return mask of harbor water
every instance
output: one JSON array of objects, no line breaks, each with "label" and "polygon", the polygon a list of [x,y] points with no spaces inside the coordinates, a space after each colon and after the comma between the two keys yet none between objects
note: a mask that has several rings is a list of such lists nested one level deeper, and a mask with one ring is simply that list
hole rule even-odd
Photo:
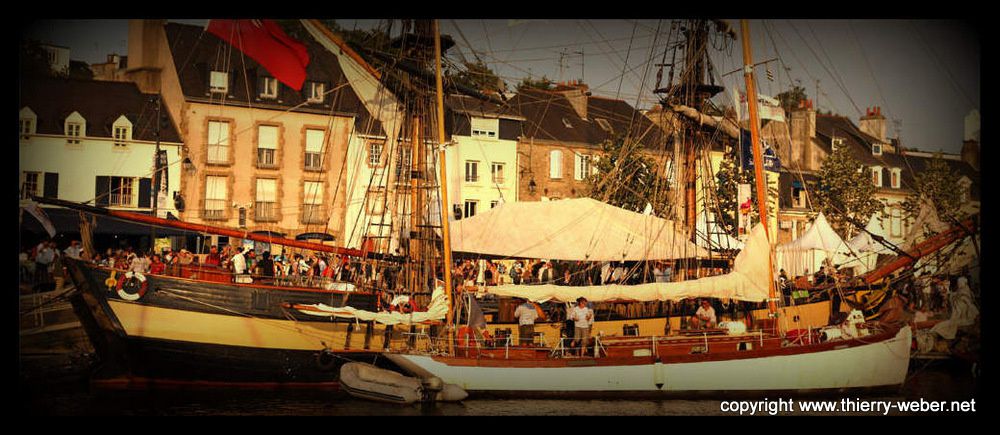
[{"label": "harbor water", "polygon": [[[392,405],[356,399],[339,392],[287,391],[280,392],[215,390],[209,391],[106,391],[92,388],[84,376],[47,376],[44,380],[24,375],[25,365],[22,360],[21,401],[23,414],[63,416],[111,416],[122,415],[145,416],[184,416],[207,415],[234,416],[252,415],[275,416],[609,416],[694,416],[739,415],[722,409],[723,397],[718,400],[638,400],[608,399],[604,400],[516,399],[472,398],[459,403]],[[980,393],[978,380],[968,364],[938,361],[912,363],[907,383],[895,394],[875,396],[836,395],[803,398],[781,397],[760,397],[759,400],[786,400],[839,401],[843,399],[873,401],[967,401],[978,398]],[[883,412],[826,412],[793,410],[776,413],[780,415],[883,415]],[[888,415],[906,415],[915,413],[892,410]],[[971,415],[988,411],[977,405],[976,412],[959,413]]]}]

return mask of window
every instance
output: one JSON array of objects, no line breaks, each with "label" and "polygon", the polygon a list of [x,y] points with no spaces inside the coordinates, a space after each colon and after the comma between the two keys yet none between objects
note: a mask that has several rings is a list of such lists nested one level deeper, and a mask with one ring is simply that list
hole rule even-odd
[{"label": "window", "polygon": [[894,168],[890,170],[891,180],[891,188],[900,188],[900,184],[901,170],[898,168]]},{"label": "window", "polygon": [[122,147],[127,146],[127,142],[130,138],[130,129],[126,126],[115,126],[113,135],[114,141],[114,146],[118,147]]},{"label": "window", "polygon": [[882,144],[880,143],[873,143],[872,146],[872,154],[876,156],[878,156],[882,155]]},{"label": "window", "polygon": [[871,168],[872,174],[872,180],[873,184],[877,187],[882,187],[882,168],[879,166],[875,166]]},{"label": "window", "polygon": [[464,203],[464,210],[463,217],[467,218],[475,215],[478,203],[478,201],[472,200],[465,200]]},{"label": "window", "polygon": [[109,194],[109,205],[123,207],[136,207],[135,192],[134,186],[137,179],[129,177],[111,177],[110,179],[111,184]]},{"label": "window", "polygon": [[229,122],[215,121],[209,121],[208,125],[207,146],[208,153],[207,162],[215,164],[229,164],[229,145],[230,141],[229,126]]},{"label": "window", "polygon": [[23,139],[27,139],[29,135],[33,134],[33,119],[29,118],[21,118],[19,124],[19,130],[21,134]]},{"label": "window", "polygon": [[67,141],[68,144],[79,144],[82,130],[82,124],[75,122],[66,122],[66,136],[68,136]]},{"label": "window", "polygon": [[472,117],[470,118],[471,128],[471,135],[477,137],[496,138],[497,136],[499,121],[498,119],[488,119]]},{"label": "window", "polygon": [[551,150],[550,153],[550,179],[562,179],[562,150]]},{"label": "window", "polygon": [[382,154],[384,142],[380,141],[369,141],[369,156],[368,163],[370,167],[376,167],[380,166],[382,159]]},{"label": "window", "polygon": [[304,164],[306,170],[322,170],[322,154],[325,133],[323,130],[311,129],[306,129],[306,136]]},{"label": "window", "polygon": [[220,219],[224,218],[224,213],[226,209],[227,197],[227,177],[223,176],[206,176],[205,205],[205,209],[203,214],[203,218],[208,219]]},{"label": "window", "polygon": [[229,77],[228,73],[224,72],[216,71],[211,71],[210,76],[210,91],[213,93],[222,93],[224,94],[228,92],[228,87]]},{"label": "window", "polygon": [[575,180],[586,180],[590,176],[591,172],[591,155],[577,154],[575,152]]},{"label": "window", "polygon": [[890,211],[890,233],[892,237],[902,237],[903,233],[902,228],[902,220],[901,211],[899,208],[893,207]]},{"label": "window", "polygon": [[316,82],[310,82],[308,88],[309,91],[307,100],[311,103],[322,103],[325,98],[324,91],[325,93],[325,84]]},{"label": "window", "polygon": [[492,179],[493,183],[498,184],[504,184],[504,163],[491,163],[491,171]]},{"label": "window", "polygon": [[258,178],[256,181],[255,206],[255,210],[254,217],[256,221],[276,221],[276,189],[277,179],[272,179]]},{"label": "window", "polygon": [[33,196],[41,196],[40,173],[38,172],[23,172],[23,177],[21,193],[21,199],[27,199]]},{"label": "window", "polygon": [[278,92],[278,81],[273,77],[268,77],[264,76],[266,77],[261,77],[262,82],[261,85],[261,92],[260,97],[265,98],[273,99],[277,98]]},{"label": "window", "polygon": [[801,185],[801,183],[793,182],[792,193],[792,206],[795,208],[803,208],[807,207],[806,198],[806,193],[805,189]]},{"label": "window", "polygon": [[497,200],[491,200],[490,203],[490,207],[491,209],[496,207],[499,203],[499,201]]},{"label": "window", "polygon": [[273,168],[277,167],[277,154],[279,129],[277,126],[263,125],[259,125],[258,130],[257,168]]},{"label": "window", "polygon": [[465,161],[465,182],[479,182],[478,169],[478,161]]},{"label": "window", "polygon": [[832,137],[831,140],[831,144],[832,150],[835,150],[844,143],[844,138]]},{"label": "window", "polygon": [[308,181],[304,183],[303,190],[302,222],[306,223],[323,223],[324,219],[321,208],[323,201],[323,182],[312,182]]}]

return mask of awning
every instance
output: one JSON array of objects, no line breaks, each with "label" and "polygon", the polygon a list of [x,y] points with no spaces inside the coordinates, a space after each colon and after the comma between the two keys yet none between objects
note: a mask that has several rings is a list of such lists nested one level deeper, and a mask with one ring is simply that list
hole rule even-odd
[{"label": "awning", "polygon": [[334,241],[336,239],[331,235],[326,233],[313,232],[309,233],[304,233],[297,235],[295,239],[304,241],[309,240]]}]

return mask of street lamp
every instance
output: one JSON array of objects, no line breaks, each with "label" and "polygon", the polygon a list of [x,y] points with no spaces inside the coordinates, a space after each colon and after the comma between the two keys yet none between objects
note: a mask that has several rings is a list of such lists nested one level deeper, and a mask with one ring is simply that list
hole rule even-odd
[{"label": "street lamp", "polygon": [[186,157],[183,161],[182,165],[185,171],[192,172],[194,172],[196,169],[193,163],[190,159]]}]

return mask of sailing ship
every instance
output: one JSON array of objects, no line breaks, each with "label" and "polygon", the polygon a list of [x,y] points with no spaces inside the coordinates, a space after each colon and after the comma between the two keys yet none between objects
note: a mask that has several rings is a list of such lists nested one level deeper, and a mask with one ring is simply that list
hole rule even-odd
[{"label": "sailing ship", "polygon": [[[867,322],[862,312],[854,309],[845,321],[813,330],[782,331],[780,327],[748,333],[736,327],[727,331],[691,331],[681,336],[597,336],[589,356],[568,356],[562,338],[556,346],[511,346],[510,338],[489,344],[466,334],[456,351],[440,352],[390,352],[386,356],[413,376],[435,376],[477,395],[592,395],[603,397],[613,394],[664,396],[669,395],[758,393],[762,391],[804,393],[896,388],[904,383],[908,370],[912,333],[909,325]],[[681,282],[648,284],[633,286],[504,286],[486,289],[489,293],[524,298],[532,301],[615,300],[643,301],[658,300],[678,300],[697,297],[767,302],[771,318],[777,312],[776,277],[773,268],[773,248],[767,233],[768,203],[763,178],[763,164],[756,104],[749,104],[752,147],[760,219],[728,274]],[[869,285],[912,263],[921,256],[956,241],[956,232],[969,231],[961,225],[926,241],[863,278]],[[747,95],[755,95],[748,22],[741,21]],[[686,90],[704,96],[713,90],[699,84]],[[490,253],[486,247],[481,254],[511,255],[501,249]],[[454,238],[446,249],[455,244]]]}]

